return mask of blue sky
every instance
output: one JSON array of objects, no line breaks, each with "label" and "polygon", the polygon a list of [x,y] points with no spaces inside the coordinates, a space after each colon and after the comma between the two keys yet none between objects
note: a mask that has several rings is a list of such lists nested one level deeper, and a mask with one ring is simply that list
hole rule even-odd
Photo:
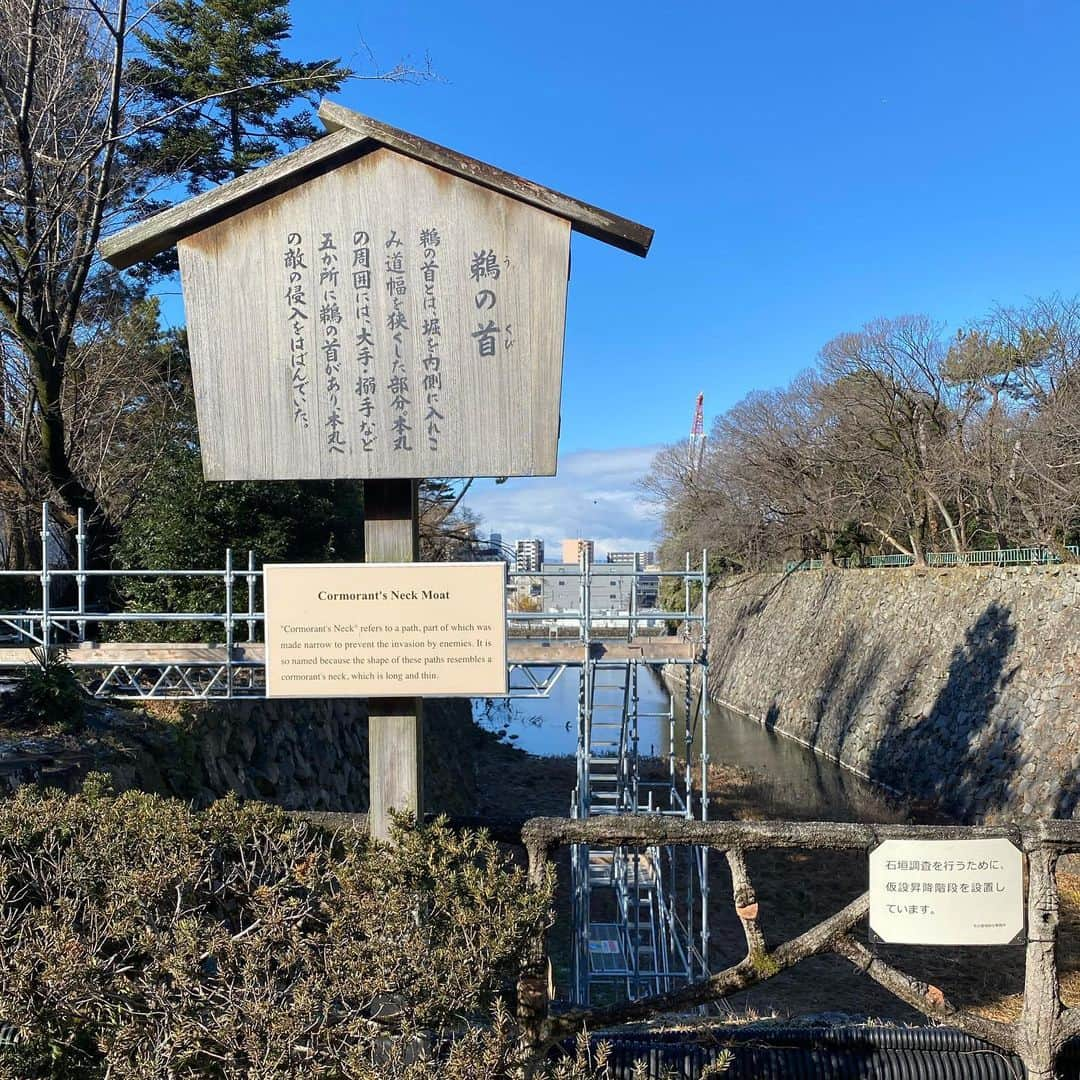
[{"label": "blue sky", "polygon": [[644,261],[579,235],[574,238],[566,340],[559,478],[482,487],[471,505],[509,539],[528,532],[553,540],[579,525],[606,546],[651,540],[656,524],[630,496],[631,474],[656,446],[686,436],[697,391],[704,391],[707,420],[755,388],[780,384],[811,362],[827,339],[876,317],[923,311],[955,329],[992,306],[1054,291],[1075,293],[1080,262],[1080,214],[1077,209],[1080,4],[1033,0],[714,3],[655,4],[549,0],[548,4],[415,2],[358,6],[345,0],[294,0],[294,51],[307,57],[338,54],[362,66],[364,41],[383,66],[428,55],[441,80],[410,87],[357,82],[338,96],[351,107],[652,226],[657,239]]}]

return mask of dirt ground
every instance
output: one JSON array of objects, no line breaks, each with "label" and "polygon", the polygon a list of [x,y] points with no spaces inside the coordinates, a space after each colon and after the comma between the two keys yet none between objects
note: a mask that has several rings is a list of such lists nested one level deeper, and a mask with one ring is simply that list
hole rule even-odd
[{"label": "dirt ground", "polygon": [[[747,864],[760,906],[759,920],[770,948],[805,930],[857,897],[867,886],[867,858],[863,853],[793,851],[750,853]],[[790,1018],[831,1014],[914,1023],[922,1018],[837,956],[811,958],[753,990],[731,998],[722,1008],[734,1018]],[[871,947],[892,965],[943,990],[951,1003],[1004,1021],[1018,1016],[1022,997],[1024,954],[1023,945],[954,948],[875,945]],[[481,765],[482,814],[503,818],[539,815],[566,816],[575,777],[573,758],[544,758],[508,751]],[[711,818],[737,820],[806,819],[797,805],[778,807],[752,773],[723,765],[713,767],[710,777]],[[718,853],[710,860],[711,968],[716,971],[739,960],[746,950],[740,922],[734,914],[731,886],[724,857]],[[1059,871],[1062,913],[1058,956],[1066,1004],[1080,1004],[1080,873]],[[564,939],[561,924],[553,933],[550,945],[557,982],[565,976]],[[559,923],[567,922],[566,867],[560,875]],[[908,819],[922,823],[935,820],[926,807],[909,812]]]}]

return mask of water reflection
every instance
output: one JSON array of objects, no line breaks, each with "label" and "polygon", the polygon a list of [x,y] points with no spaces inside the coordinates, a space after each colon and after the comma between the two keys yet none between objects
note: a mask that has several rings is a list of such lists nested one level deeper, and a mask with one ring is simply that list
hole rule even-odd
[{"label": "water reflection", "polygon": [[[713,701],[710,707],[708,730],[708,750],[712,763],[733,765],[753,773],[757,798],[767,812],[778,817],[796,817],[819,820],[893,822],[905,820],[905,811],[876,786],[789,738]],[[676,737],[680,745],[684,736],[685,686],[675,685]],[[700,731],[694,738],[694,756],[700,755]],[[692,712],[696,710],[696,693],[692,705]]]},{"label": "water reflection", "polygon": [[[710,709],[708,748],[713,764],[736,766],[753,774],[755,812],[769,816],[825,820],[902,821],[906,813],[875,786],[788,738],[714,702]],[[518,699],[498,704],[492,715],[505,724],[514,744],[532,754],[543,756],[573,755],[576,751],[579,672],[568,668],[547,699]],[[645,756],[667,755],[669,741],[668,692],[654,668],[639,666],[640,753]],[[676,754],[682,756],[684,740],[685,687],[674,684]],[[694,757],[700,755],[700,730],[694,737]],[[484,702],[476,702],[477,712],[484,711]]]},{"label": "water reflection", "polygon": [[[517,735],[514,744],[529,753],[541,756],[574,755],[577,748],[577,715],[579,692],[579,669],[571,668],[565,671],[547,699],[512,699],[505,710],[509,735]],[[639,749],[642,756],[665,754],[669,737],[668,721],[649,714],[668,713],[669,695],[655,669],[639,664]],[[485,719],[486,726],[491,726],[490,718],[495,718],[502,722],[503,710],[497,706]],[[473,704],[479,719],[488,707],[483,700]]]}]

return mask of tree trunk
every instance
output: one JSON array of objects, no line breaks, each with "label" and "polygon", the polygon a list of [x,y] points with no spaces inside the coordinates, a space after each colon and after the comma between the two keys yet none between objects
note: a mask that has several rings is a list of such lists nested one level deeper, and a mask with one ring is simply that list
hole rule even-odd
[{"label": "tree trunk", "polygon": [[66,429],[62,407],[64,357],[46,345],[38,345],[31,354],[39,417],[39,467],[51,490],[65,511],[73,516],[78,509],[83,509],[88,519],[100,515],[100,508],[94,496],[75,475],[72,469],[66,443]]},{"label": "tree trunk", "polygon": [[232,154],[232,170],[234,179],[243,175],[245,171],[240,162],[240,157],[242,146],[239,112],[238,107],[234,106],[229,109],[230,135],[230,146]]},{"label": "tree trunk", "polygon": [[909,534],[909,539],[914,560],[916,566],[926,566],[926,559],[919,539],[913,530]]},{"label": "tree trunk", "polygon": [[937,508],[949,532],[954,551],[959,557],[963,552],[964,548],[955,523],[943,501],[937,493],[928,488],[927,494]]}]

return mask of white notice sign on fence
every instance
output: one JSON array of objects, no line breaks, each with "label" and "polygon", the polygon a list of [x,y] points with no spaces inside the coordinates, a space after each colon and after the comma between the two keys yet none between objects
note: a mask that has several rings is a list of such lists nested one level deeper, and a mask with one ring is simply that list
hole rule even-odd
[{"label": "white notice sign on fence", "polygon": [[264,569],[267,697],[497,696],[507,694],[505,587],[506,568],[503,562],[473,563],[267,565]]},{"label": "white notice sign on fence", "polygon": [[946,945],[989,945],[1010,943],[1024,928],[1023,858],[1021,852],[1007,839],[937,840],[892,839],[883,842],[869,854],[870,928],[884,943]]}]

